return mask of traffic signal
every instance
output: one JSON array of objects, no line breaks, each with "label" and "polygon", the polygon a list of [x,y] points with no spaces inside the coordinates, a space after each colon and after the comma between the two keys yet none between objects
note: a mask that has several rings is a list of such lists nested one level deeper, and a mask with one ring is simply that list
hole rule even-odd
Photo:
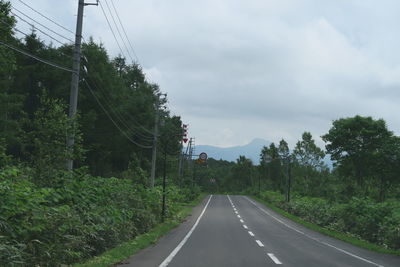
[{"label": "traffic signal", "polygon": [[188,132],[188,126],[187,124],[183,124],[183,131],[182,140],[185,144],[188,140],[188,136],[187,138]]}]

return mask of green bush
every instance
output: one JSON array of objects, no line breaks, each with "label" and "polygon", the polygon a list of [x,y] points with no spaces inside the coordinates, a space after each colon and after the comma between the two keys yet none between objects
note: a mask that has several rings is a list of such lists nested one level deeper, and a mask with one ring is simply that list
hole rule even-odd
[{"label": "green bush", "polygon": [[[1,240],[0,251],[0,266],[7,266],[23,262],[29,266],[70,264],[98,254],[120,243],[131,239],[140,234],[147,232],[159,222],[161,211],[161,188],[147,189],[140,185],[135,185],[130,179],[102,178],[83,175],[72,177],[67,173],[62,186],[55,188],[43,188],[30,181],[19,169],[9,167],[0,172],[0,236]],[[178,211],[179,203],[187,200],[187,191],[183,192],[175,186],[167,187],[167,216],[171,217]]]},{"label": "green bush", "polygon": [[324,199],[307,197],[298,197],[294,198],[288,203],[284,201],[284,196],[280,193],[269,191],[265,191],[260,194],[261,198],[283,209],[292,214],[300,217],[309,222],[337,231],[354,235],[362,239],[393,249],[400,249],[400,204],[396,201],[378,203],[366,198],[357,198],[353,197],[349,202],[344,204],[334,203]]}]

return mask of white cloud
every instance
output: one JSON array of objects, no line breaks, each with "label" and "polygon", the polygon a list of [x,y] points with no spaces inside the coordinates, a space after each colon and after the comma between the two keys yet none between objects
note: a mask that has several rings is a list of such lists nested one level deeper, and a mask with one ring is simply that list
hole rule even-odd
[{"label": "white cloud", "polygon": [[[237,0],[174,1],[148,0],[129,1],[115,0],[115,4],[146,73],[151,81],[159,83],[161,89],[168,92],[171,110],[191,125],[191,135],[196,136],[197,144],[229,145],[242,144],[257,136],[276,142],[283,137],[293,146],[304,130],[310,131],[316,138],[329,130],[332,120],[358,114],[387,120],[390,128],[400,135],[400,119],[397,115],[400,96],[400,61],[398,29],[400,25],[400,17],[396,13],[400,8],[400,2],[391,0],[380,1],[364,0],[351,1],[289,0],[251,0],[246,2]],[[99,7],[86,7],[85,12],[84,32],[103,42],[112,55],[119,53]],[[70,25],[74,18],[76,1],[62,1],[54,12],[58,19]],[[35,6],[51,15],[54,1],[42,0]],[[58,13],[63,7],[66,11],[64,15]]]}]

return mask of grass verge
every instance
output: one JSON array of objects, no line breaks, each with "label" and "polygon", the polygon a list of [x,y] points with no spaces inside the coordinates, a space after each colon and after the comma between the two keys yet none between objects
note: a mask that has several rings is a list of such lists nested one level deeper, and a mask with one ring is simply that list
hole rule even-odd
[{"label": "grass verge", "polygon": [[358,238],[350,234],[343,233],[334,231],[314,224],[304,220],[301,218],[289,213],[286,211],[277,207],[274,205],[256,196],[252,195],[251,197],[268,207],[279,214],[280,214],[297,223],[301,224],[306,227],[310,229],[321,233],[328,236],[344,241],[359,247],[367,249],[374,252],[389,254],[400,256],[400,251],[396,250],[389,249],[369,242]]},{"label": "grass verge", "polygon": [[144,234],[138,236],[134,239],[123,243],[112,249],[107,251],[100,255],[88,260],[84,263],[76,264],[72,267],[106,267],[114,265],[128,258],[134,254],[152,244],[156,243],[158,239],[169,232],[180,224],[191,212],[194,206],[198,205],[203,198],[208,194],[202,192],[196,199],[191,202],[187,204],[183,205],[181,211],[176,215],[174,219],[170,219],[158,225],[148,232]]}]

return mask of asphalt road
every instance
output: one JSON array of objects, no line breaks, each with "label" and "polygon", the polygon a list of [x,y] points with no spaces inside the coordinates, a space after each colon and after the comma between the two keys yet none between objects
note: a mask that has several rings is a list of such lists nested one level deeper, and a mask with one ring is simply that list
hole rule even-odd
[{"label": "asphalt road", "polygon": [[191,217],[180,226],[164,237],[155,245],[143,250],[119,266],[123,267],[134,266],[147,267],[151,266],[188,267],[205,266],[209,267],[262,266],[283,266],[308,267],[337,266],[366,267],[371,266],[400,267],[400,257],[371,252],[307,229],[277,214],[263,205],[245,196],[214,195],[206,198],[201,205],[195,208]]}]

